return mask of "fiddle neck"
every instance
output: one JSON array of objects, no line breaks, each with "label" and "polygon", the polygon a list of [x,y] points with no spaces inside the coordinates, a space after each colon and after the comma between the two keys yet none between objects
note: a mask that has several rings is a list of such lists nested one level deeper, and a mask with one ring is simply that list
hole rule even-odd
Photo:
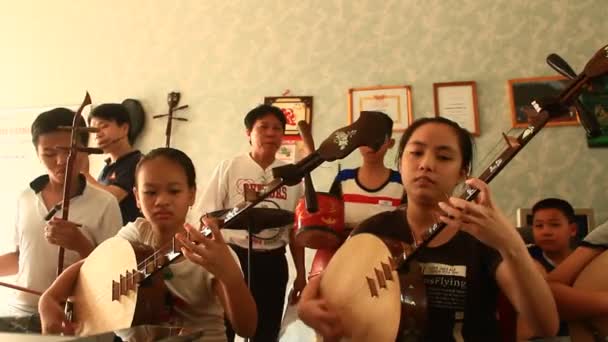
[{"label": "fiddle neck", "polygon": [[153,234],[153,244],[154,252],[138,264],[138,271],[147,277],[159,270],[167,266],[181,256],[181,253],[179,243],[175,237],[176,233],[185,231],[182,224],[170,229],[157,227],[151,224],[150,224]]},{"label": "fiddle neck", "polygon": [[147,278],[173,262],[182,255],[176,239],[172,238],[171,240],[155,249],[153,253],[138,264],[138,269],[137,271]]}]

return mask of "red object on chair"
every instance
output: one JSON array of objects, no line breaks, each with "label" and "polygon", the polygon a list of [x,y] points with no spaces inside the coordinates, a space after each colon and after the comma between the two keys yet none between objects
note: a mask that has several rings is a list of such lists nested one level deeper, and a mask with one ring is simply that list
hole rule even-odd
[{"label": "red object on chair", "polygon": [[345,231],[344,220],[344,202],[339,198],[330,194],[317,192],[316,194],[318,205],[318,210],[312,213],[307,210],[304,196],[300,199],[297,205],[295,213],[296,218],[295,231],[295,239],[301,245],[313,249],[337,249],[343,242],[347,236]]}]

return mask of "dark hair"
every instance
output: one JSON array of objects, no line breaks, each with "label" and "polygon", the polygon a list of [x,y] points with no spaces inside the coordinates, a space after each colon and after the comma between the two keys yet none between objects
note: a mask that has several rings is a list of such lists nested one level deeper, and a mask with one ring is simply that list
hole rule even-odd
[{"label": "dark hair", "polygon": [[128,138],[130,144],[133,144],[133,139],[131,136],[131,122],[129,114],[127,108],[123,104],[115,103],[106,103],[97,106],[93,108],[88,118],[89,125],[93,118],[96,118],[114,122],[118,125],[121,126],[125,124],[129,125],[129,131]]},{"label": "dark hair", "polygon": [[439,116],[437,117],[426,117],[415,120],[404,132],[399,143],[397,159],[396,160],[398,168],[400,168],[403,151],[406,145],[415,131],[420,127],[426,124],[434,123],[447,125],[453,129],[457,136],[462,156],[462,167],[466,172],[467,175],[471,175],[472,171],[473,149],[473,141],[470,133],[455,122],[443,117]]},{"label": "dark hair", "polygon": [[283,130],[285,130],[286,123],[287,121],[285,116],[281,109],[277,107],[269,105],[264,104],[256,107],[248,112],[245,117],[244,120],[245,127],[249,130],[251,130],[257,120],[269,114],[274,115],[282,124]]},{"label": "dark hair", "polygon": [[532,213],[533,217],[537,211],[544,209],[555,209],[563,213],[563,214],[567,219],[569,223],[573,223],[576,219],[574,210],[570,203],[565,200],[557,198],[547,198],[537,202],[532,209]]},{"label": "dark hair", "polygon": [[151,160],[162,157],[167,159],[181,166],[187,178],[187,183],[190,188],[196,188],[196,175],[195,168],[191,159],[183,152],[177,149],[168,147],[160,147],[152,150],[143,156],[138,163],[135,170],[136,185],[137,187],[137,176],[142,165]]},{"label": "dark hair", "polygon": [[[60,131],[59,126],[72,126],[75,114],[72,110],[65,108],[59,107],[39,114],[32,124],[31,129],[32,141],[35,147],[38,148],[38,140],[41,135]],[[78,139],[83,146],[88,146],[89,134],[87,131],[82,131],[77,134]],[[81,115],[77,121],[77,126],[84,127],[87,126]]]}]

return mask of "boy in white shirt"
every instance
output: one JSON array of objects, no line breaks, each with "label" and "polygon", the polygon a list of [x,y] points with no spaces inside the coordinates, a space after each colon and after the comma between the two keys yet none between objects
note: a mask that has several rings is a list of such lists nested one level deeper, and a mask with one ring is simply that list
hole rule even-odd
[{"label": "boy in white shirt", "polygon": [[[56,278],[58,247],[65,248],[65,267],[85,257],[100,243],[115,234],[121,226],[121,215],[116,199],[107,192],[88,186],[86,180],[79,172],[87,157],[83,152],[77,154],[71,180],[70,220],[61,220],[61,209],[48,222],[45,218],[50,210],[62,200],[68,152],[57,148],[59,146],[70,146],[72,132],[58,129],[62,126],[71,126],[75,113],[67,108],[56,108],[38,115],[31,127],[32,138],[38,157],[47,170],[47,174],[34,179],[18,198],[14,235],[15,251],[0,256],[0,276],[17,274],[16,285],[40,292],[44,292]],[[26,317],[28,324],[16,328],[31,331],[39,331],[39,321],[37,317],[39,296],[18,291],[9,304],[7,315]],[[88,141],[88,132],[83,132],[78,134],[78,142],[84,147]],[[78,124],[85,126],[84,119]]]}]

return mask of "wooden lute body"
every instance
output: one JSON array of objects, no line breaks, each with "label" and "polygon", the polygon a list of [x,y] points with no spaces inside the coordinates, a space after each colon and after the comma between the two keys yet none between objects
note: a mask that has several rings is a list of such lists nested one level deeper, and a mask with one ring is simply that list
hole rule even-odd
[{"label": "wooden lute body", "polygon": [[404,254],[400,244],[383,240],[372,234],[362,233],[351,237],[335,253],[324,271],[320,284],[321,296],[328,302],[328,306],[341,317],[347,335],[353,342],[389,341],[415,339],[421,337],[426,325],[426,294],[421,271],[418,264],[412,262],[408,272],[396,272],[395,255]]},{"label": "wooden lute body", "polygon": [[158,324],[163,322],[168,315],[166,299],[169,292],[163,280],[163,273],[159,272],[141,283],[142,277],[138,271],[138,264],[153,253],[152,248],[146,245],[134,243],[118,237],[113,237],[100,244],[87,258],[82,266],[76,283],[73,297],[74,309],[74,322],[78,324],[77,335],[89,335],[118,330],[141,324]]}]

